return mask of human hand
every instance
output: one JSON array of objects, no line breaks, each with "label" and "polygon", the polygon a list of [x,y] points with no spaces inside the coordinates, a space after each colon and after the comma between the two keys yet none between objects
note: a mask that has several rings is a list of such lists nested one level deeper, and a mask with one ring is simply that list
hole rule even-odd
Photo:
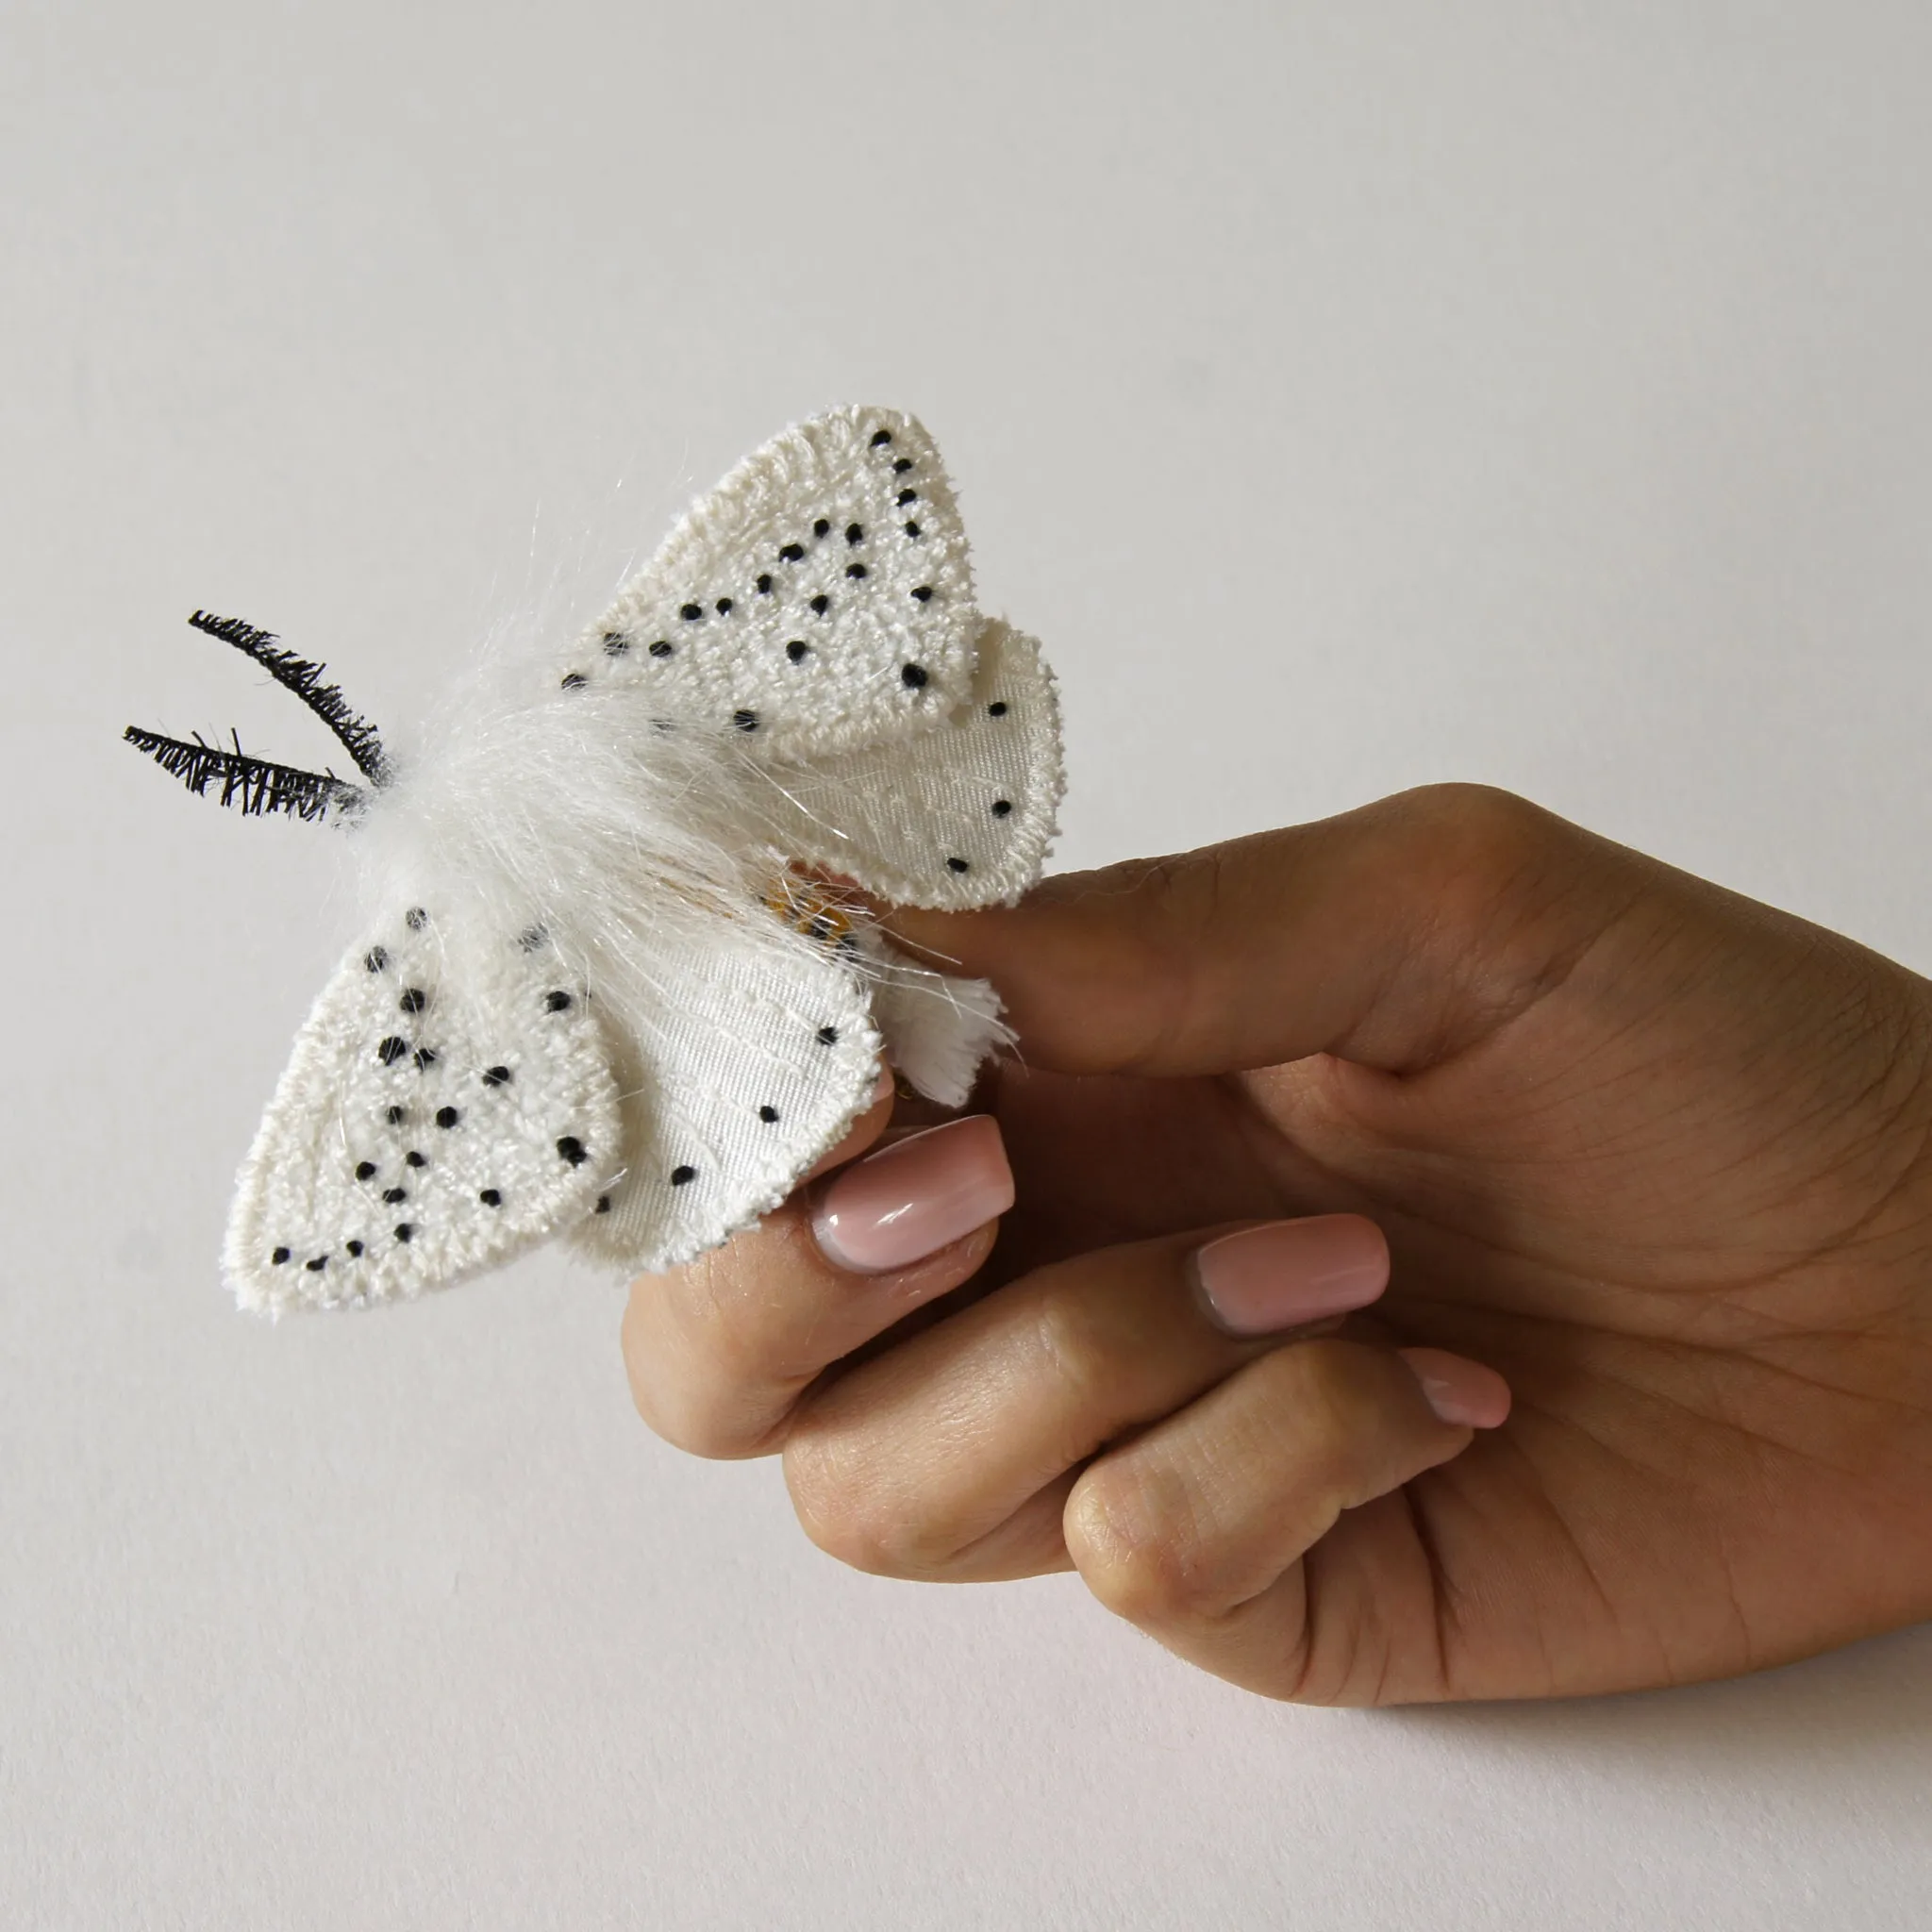
[{"label": "human hand", "polygon": [[[1348,1704],[1591,1692],[1686,1681],[1765,1666],[1932,1614],[1932,988],[1856,944],[1594,838],[1506,794],[1447,786],[1196,854],[1052,880],[1017,911],[892,917],[903,936],[1000,987],[1025,1056],[988,1082],[988,1113],[861,1159],[712,1257],[634,1287],[624,1339],[637,1405],[660,1434],[707,1456],[778,1452],[807,1532],[846,1562],[897,1576],[991,1580],[1075,1566],[1099,1600],[1201,1667],[1274,1696]],[[891,1110],[883,1099],[837,1158],[873,1143]]]}]

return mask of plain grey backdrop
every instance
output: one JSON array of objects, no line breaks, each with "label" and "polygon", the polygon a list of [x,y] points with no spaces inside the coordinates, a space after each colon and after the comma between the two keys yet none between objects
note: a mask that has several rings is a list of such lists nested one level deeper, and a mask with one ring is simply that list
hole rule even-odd
[{"label": "plain grey backdrop", "polygon": [[222,731],[297,761],[325,755],[320,727],[181,619],[199,604],[275,627],[400,733],[481,640],[578,622],[692,493],[784,423],[846,398],[915,409],[939,435],[964,497],[986,601],[1041,633],[1064,679],[1073,775],[1059,863],[1080,866],[1320,814],[1445,775],[1497,781],[1633,843],[1930,966],[1932,13],[1918,0],[1124,5],[724,4],[4,0],[0,7],[0,728],[9,902],[0,1358],[0,1922],[8,1926],[1745,1928],[1923,1926],[1932,1909],[1932,1631],[1907,1633],[1750,1682],[1578,1706],[1353,1715],[1273,1707],[1184,1669],[1093,1607],[1074,1579],[954,1591],[849,1575],[803,1542],[773,1465],[699,1466],[657,1444],[631,1416],[615,1347],[621,1291],[548,1256],[414,1308],[263,1326],[230,1310],[214,1270],[230,1174],[342,931],[341,849],[311,826],[231,821],[115,743],[125,723]]}]

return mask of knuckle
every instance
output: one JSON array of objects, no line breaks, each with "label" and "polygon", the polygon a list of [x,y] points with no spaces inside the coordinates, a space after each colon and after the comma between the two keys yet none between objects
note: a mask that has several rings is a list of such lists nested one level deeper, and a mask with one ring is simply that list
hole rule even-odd
[{"label": "knuckle", "polygon": [[790,1432],[783,1450],[783,1470],[795,1514],[808,1538],[821,1550],[852,1569],[887,1577],[916,1578],[933,1574],[942,1558],[932,1547],[918,1519],[882,1477],[876,1462],[858,1434],[807,1415]]},{"label": "knuckle", "polygon": [[1521,796],[1496,787],[1461,782],[1429,785],[1401,795],[1396,802],[1420,847],[1422,859],[1457,876],[1487,884],[1507,881],[1548,844],[1559,821]]},{"label": "knuckle", "polygon": [[1065,1268],[1051,1266],[1040,1270],[1036,1278],[1038,1296],[1033,1315],[1033,1348],[1068,1404],[1081,1412],[1112,1406],[1145,1347],[1130,1348],[1124,1342],[1113,1304],[1074,1281]]},{"label": "knuckle", "polygon": [[1063,1517],[1063,1533],[1070,1555],[1089,1590],[1108,1610],[1142,1627],[1168,1627],[1206,1622],[1226,1607],[1216,1589],[1210,1551],[1203,1546],[1196,1517],[1177,1479],[1139,1466],[1130,1456],[1098,1461],[1084,1473],[1069,1498]]}]

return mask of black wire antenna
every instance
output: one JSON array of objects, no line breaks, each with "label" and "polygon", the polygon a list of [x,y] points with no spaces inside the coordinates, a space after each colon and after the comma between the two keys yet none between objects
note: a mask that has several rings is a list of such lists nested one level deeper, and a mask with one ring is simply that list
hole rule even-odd
[{"label": "black wire antenna", "polygon": [[199,796],[218,785],[218,801],[249,816],[281,812],[308,821],[360,810],[370,792],[389,781],[389,769],[376,728],[349,707],[338,686],[323,683],[325,666],[305,659],[281,646],[275,636],[242,621],[196,610],[189,620],[192,626],[234,646],[292,692],[327,725],[347,751],[368,788],[345,781],[327,769],[316,772],[266,760],[245,753],[232,730],[230,748],[208,742],[197,732],[192,741],[175,739],[142,727],[128,726],[123,737]]}]

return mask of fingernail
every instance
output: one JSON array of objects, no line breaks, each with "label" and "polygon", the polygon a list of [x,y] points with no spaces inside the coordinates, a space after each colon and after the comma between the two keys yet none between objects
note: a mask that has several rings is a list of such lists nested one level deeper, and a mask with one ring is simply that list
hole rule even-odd
[{"label": "fingernail", "polygon": [[1425,1347],[1410,1347],[1396,1351],[1414,1372],[1432,1410],[1444,1424],[1483,1429],[1497,1427],[1507,1418],[1512,1394],[1505,1378],[1488,1367],[1448,1352]]},{"label": "fingernail", "polygon": [[874,1274],[907,1266],[1003,1214],[1013,1204],[1014,1188],[998,1124],[990,1114],[957,1120],[908,1137],[868,1156],[839,1174],[822,1196],[812,1224],[819,1248],[837,1267]]},{"label": "fingernail", "polygon": [[1376,1299],[1387,1286],[1390,1261],[1385,1239],[1374,1223],[1354,1214],[1333,1214],[1270,1224],[1219,1238],[1198,1250],[1192,1259],[1199,1290],[1216,1322],[1237,1335],[1267,1334],[1360,1308]]}]

